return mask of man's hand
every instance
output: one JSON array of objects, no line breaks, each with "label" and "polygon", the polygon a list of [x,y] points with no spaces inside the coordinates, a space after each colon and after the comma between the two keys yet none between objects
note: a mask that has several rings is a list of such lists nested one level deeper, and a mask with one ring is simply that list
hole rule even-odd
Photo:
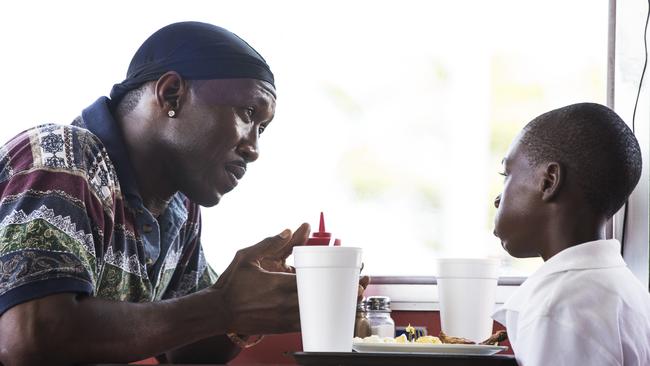
[{"label": "man's hand", "polygon": [[310,226],[305,223],[298,228],[292,235],[288,245],[287,245],[275,255],[267,256],[259,260],[260,267],[269,272],[276,272],[295,273],[295,268],[286,264],[286,260],[292,253],[293,247],[299,245],[304,245],[306,242],[310,233]]},{"label": "man's hand", "polygon": [[364,292],[370,282],[370,277],[368,276],[364,276],[360,278],[359,282],[357,298],[357,303],[361,301],[363,297]]},{"label": "man's hand", "polygon": [[300,330],[297,289],[296,279],[293,268],[286,265],[285,261],[292,251],[294,246],[304,244],[309,234],[309,225],[305,223],[299,227],[293,235],[288,229],[278,235],[267,238],[255,245],[238,251],[232,262],[213,286],[213,290],[220,292],[230,318],[228,330],[242,334],[268,334],[292,332]]}]

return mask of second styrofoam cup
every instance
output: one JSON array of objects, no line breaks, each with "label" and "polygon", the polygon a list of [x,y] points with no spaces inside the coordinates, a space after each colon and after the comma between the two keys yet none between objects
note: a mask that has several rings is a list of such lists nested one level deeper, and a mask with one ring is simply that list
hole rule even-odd
[{"label": "second styrofoam cup", "polygon": [[441,328],[447,335],[466,338],[478,343],[486,339],[492,334],[493,322],[491,315],[494,309],[498,277],[499,260],[495,259],[471,258],[440,258],[436,260],[437,270],[437,283],[440,307]]}]

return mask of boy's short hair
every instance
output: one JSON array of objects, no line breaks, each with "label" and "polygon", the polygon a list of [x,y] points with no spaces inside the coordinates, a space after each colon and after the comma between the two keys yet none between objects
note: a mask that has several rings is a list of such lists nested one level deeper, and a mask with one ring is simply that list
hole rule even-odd
[{"label": "boy's short hair", "polygon": [[623,120],[611,109],[603,105],[592,103],[578,103],[550,111],[535,118],[524,127],[520,141],[524,148],[524,152],[534,166],[555,160],[564,166],[567,176],[576,181],[584,193],[586,200],[596,212],[610,218],[620,209],[639,181],[642,165],[641,151],[635,135]]}]

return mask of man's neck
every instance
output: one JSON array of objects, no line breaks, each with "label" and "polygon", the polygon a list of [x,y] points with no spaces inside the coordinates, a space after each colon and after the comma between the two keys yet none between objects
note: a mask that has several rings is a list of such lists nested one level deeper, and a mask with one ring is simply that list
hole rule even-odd
[{"label": "man's neck", "polygon": [[124,117],[118,116],[116,119],[121,129],[123,139],[134,171],[139,193],[143,201],[144,206],[155,216],[159,216],[166,208],[176,191],[172,187],[170,180],[165,173],[163,149],[158,147],[148,125],[147,121],[138,115],[137,110]]}]

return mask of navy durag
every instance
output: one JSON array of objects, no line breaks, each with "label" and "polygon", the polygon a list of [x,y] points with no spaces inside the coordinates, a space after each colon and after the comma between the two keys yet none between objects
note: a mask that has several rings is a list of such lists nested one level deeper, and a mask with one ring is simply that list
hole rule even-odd
[{"label": "navy durag", "polygon": [[174,71],[180,74],[184,79],[193,80],[248,78],[262,80],[268,82],[274,86],[274,76],[264,58],[245,41],[233,33],[223,28],[211,24],[199,22],[181,22],[171,24],[162,28],[149,37],[139,48],[130,63],[125,80],[113,86],[110,96],[113,103],[119,102],[129,91],[136,89],[146,82],[156,80],[165,73],[169,71]]}]

